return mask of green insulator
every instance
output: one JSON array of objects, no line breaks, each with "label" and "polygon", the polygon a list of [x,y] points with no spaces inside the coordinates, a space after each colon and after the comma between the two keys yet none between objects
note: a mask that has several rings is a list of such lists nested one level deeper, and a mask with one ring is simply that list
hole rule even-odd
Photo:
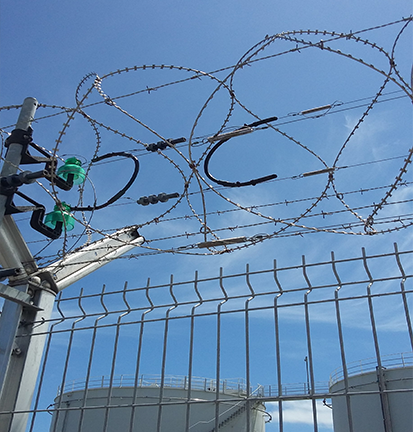
[{"label": "green insulator", "polygon": [[75,220],[70,213],[70,206],[63,202],[59,205],[55,205],[53,211],[45,215],[44,224],[49,227],[53,229],[56,227],[57,222],[63,222],[63,228],[69,231],[73,229],[75,224]]},{"label": "green insulator", "polygon": [[66,181],[68,180],[68,177],[71,173],[73,176],[73,184],[80,184],[84,182],[86,177],[85,170],[81,166],[81,161],[74,157],[71,157],[66,160],[63,166],[60,167],[57,171],[57,175]]}]

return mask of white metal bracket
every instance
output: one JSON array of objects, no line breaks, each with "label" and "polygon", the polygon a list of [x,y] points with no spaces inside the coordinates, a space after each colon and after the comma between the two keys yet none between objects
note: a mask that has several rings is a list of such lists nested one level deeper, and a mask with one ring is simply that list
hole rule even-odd
[{"label": "white metal bracket", "polygon": [[135,247],[140,245],[144,242],[144,238],[139,235],[135,227],[131,227],[120,230],[113,234],[109,235],[65,256],[65,257],[58,261],[33,273],[32,276],[39,276],[43,283],[45,281],[49,282],[51,290],[58,292],[105,265],[124,254]]}]

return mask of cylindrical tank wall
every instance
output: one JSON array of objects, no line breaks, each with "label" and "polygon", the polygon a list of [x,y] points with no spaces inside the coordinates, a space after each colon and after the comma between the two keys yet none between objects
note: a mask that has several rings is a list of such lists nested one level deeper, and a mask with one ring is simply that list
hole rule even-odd
[{"label": "cylindrical tank wall", "polygon": [[[160,431],[181,432],[186,428],[186,419],[189,412],[189,425],[191,432],[211,432],[215,427],[216,408],[217,404],[215,391],[192,390],[190,402],[188,402],[188,389],[168,388],[163,389],[162,403],[160,403],[160,387],[138,387],[135,396],[133,387],[123,387],[119,388],[94,388],[87,391],[86,404],[84,400],[85,390],[79,390],[62,394],[60,404],[58,396],[55,401],[62,408],[55,411],[50,432],[77,432],[81,431],[106,432],[132,431],[137,432],[156,432],[159,417]],[[244,400],[235,394],[219,394],[218,404],[219,416],[219,430],[223,432],[242,432],[247,430],[247,418],[250,417],[250,432],[265,432],[265,406],[259,402]],[[132,421],[133,427],[129,429]]]},{"label": "cylindrical tank wall", "polygon": [[[344,395],[332,396],[334,432],[350,432],[350,420],[352,423],[354,432],[372,431],[377,432],[387,432],[385,422],[391,426],[391,432],[402,432],[413,431],[413,367],[399,367],[401,368],[386,369],[382,368],[382,380],[379,379],[379,370],[348,377],[348,385],[347,398],[344,379],[334,383],[330,388],[331,393],[342,393]],[[347,402],[349,400],[349,408]]]}]

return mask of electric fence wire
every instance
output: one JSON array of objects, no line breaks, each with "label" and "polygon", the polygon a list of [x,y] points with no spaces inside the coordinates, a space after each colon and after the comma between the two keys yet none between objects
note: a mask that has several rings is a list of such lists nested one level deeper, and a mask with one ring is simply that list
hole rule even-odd
[{"label": "electric fence wire", "polygon": [[[240,249],[271,238],[282,238],[318,232],[303,225],[296,226],[296,230],[288,233],[280,233],[276,231],[268,233],[266,232],[253,235],[249,237],[245,236],[231,237],[228,242],[226,240],[209,243],[208,247],[215,248],[213,254],[229,253],[233,249],[228,249],[218,250],[216,246],[241,242],[245,245],[234,247],[236,249]],[[164,250],[174,253],[184,253],[194,255],[205,255],[205,252],[195,252],[194,249],[199,249],[205,247],[202,242],[194,243],[193,242],[182,246],[166,248],[152,247],[151,244],[170,240],[174,240],[182,238],[187,240],[203,234],[195,231],[191,232],[185,231],[184,233],[147,240],[147,246],[141,246],[144,248],[157,250],[160,254]],[[399,214],[384,217],[377,220],[377,225],[397,224],[396,228],[391,228],[391,230],[400,230],[412,225],[413,217],[413,213]],[[233,226],[221,226],[213,229],[216,232],[228,232],[232,235],[237,231],[244,232],[245,228],[260,228],[274,225],[273,221],[266,221],[247,224],[241,224]],[[333,231],[348,230],[363,226],[363,222],[346,222],[343,221],[328,225],[319,225],[318,230]],[[307,218],[311,218],[320,217],[324,220],[336,214],[344,213],[344,209],[336,212],[322,211],[318,214],[308,215]],[[396,206],[402,204],[411,204],[413,199],[388,203],[385,206]],[[42,260],[48,263],[54,261],[54,255],[48,256],[37,256],[38,260]],[[389,229],[383,227],[381,233],[389,232]],[[366,209],[372,206],[365,206]],[[362,208],[356,208],[357,211]],[[117,231],[113,229],[109,231]],[[73,238],[78,236],[70,236]]]}]

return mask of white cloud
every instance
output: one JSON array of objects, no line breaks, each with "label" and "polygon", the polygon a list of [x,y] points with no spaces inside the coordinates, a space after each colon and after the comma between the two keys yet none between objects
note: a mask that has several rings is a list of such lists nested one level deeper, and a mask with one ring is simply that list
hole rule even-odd
[{"label": "white cloud", "polygon": [[[303,400],[304,401],[284,402],[283,405],[283,423],[293,423],[310,425],[314,424],[312,405],[311,401]],[[317,413],[317,425],[323,427],[332,429],[333,424],[332,417],[332,410],[329,408],[323,405],[322,401],[316,401]],[[267,403],[266,406],[273,419],[272,422],[278,422],[279,413],[278,412],[278,404],[274,403]]]}]

